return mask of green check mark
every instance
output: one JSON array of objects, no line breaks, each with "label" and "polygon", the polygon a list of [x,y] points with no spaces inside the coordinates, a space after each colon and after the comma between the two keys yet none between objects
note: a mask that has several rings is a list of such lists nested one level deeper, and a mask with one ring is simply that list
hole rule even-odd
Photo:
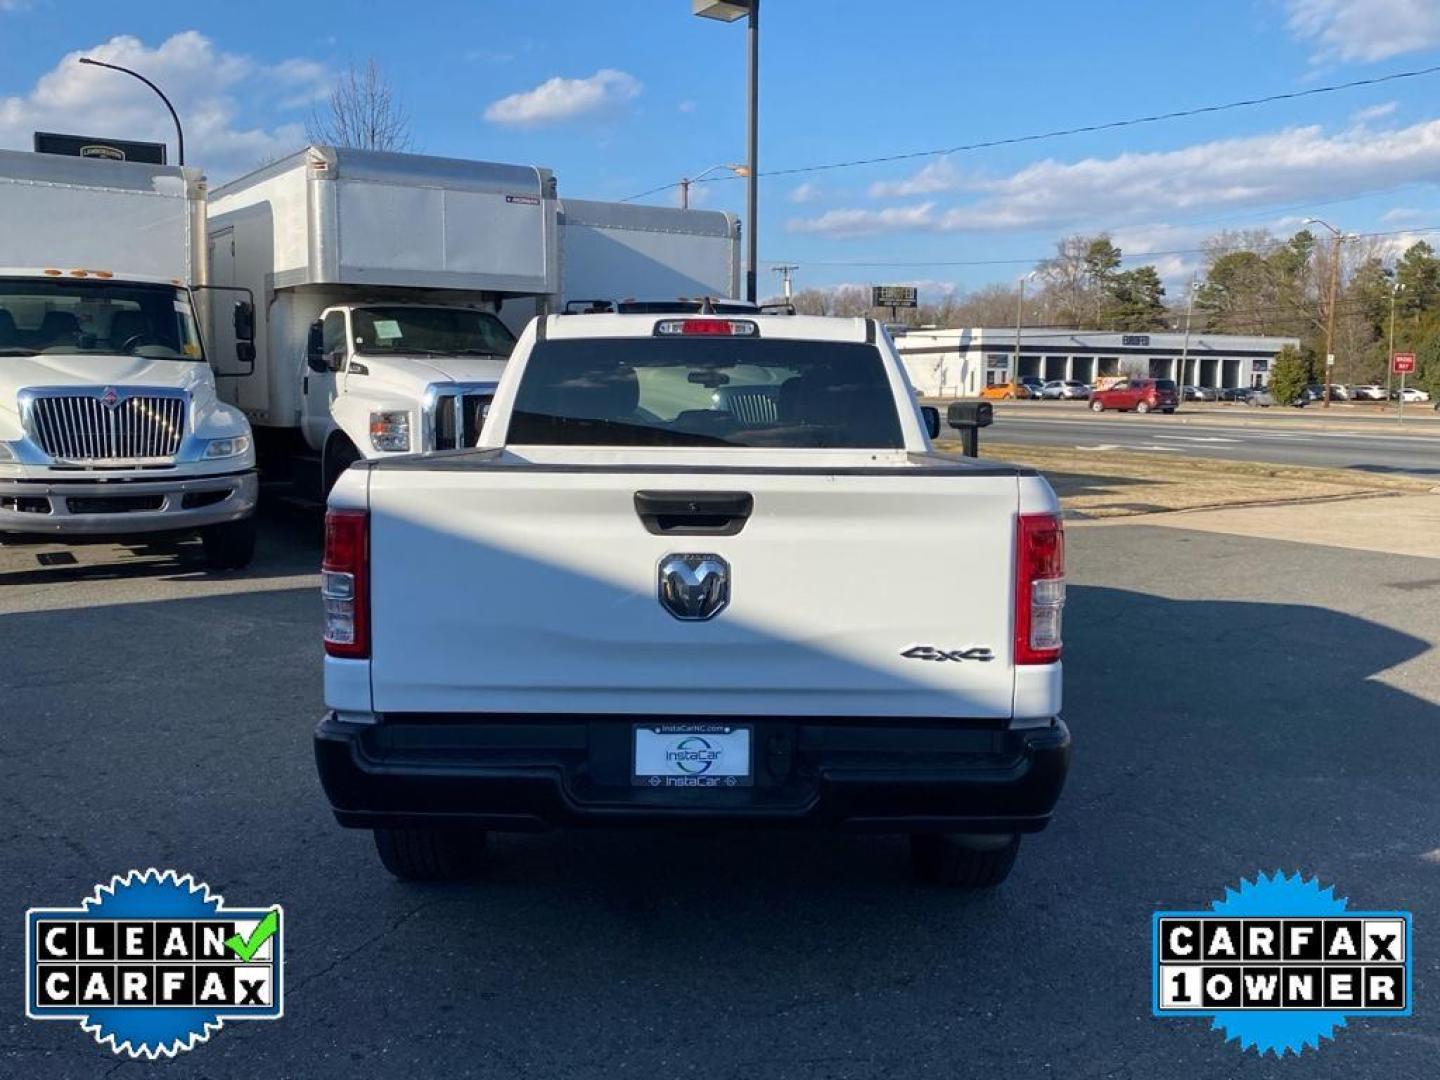
[{"label": "green check mark", "polygon": [[224,942],[242,961],[249,961],[253,956],[277,931],[279,920],[277,911],[270,910],[246,940],[236,933]]}]

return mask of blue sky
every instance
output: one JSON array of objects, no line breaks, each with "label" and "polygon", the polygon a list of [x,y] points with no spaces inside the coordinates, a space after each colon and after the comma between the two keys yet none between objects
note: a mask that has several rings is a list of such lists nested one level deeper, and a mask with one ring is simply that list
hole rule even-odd
[{"label": "blue sky", "polygon": [[[303,143],[303,119],[337,68],[375,55],[411,113],[418,148],[428,153],[548,165],[566,194],[600,199],[628,196],[744,154],[744,30],[690,16],[688,0],[500,0],[395,4],[251,0],[244,4],[0,0],[0,146],[27,148],[34,128],[141,138],[167,138],[169,119],[142,87],[119,75],[73,64],[85,50],[143,70],[170,92],[185,119],[190,159],[220,181]],[[1384,253],[1398,249],[1440,222],[1440,75],[1175,122],[885,165],[761,179],[760,259],[799,263],[798,285],[911,281],[936,291],[1015,279],[1062,234],[1109,229],[1129,255],[1151,252],[1172,284],[1192,272],[1204,236],[1226,228],[1294,229],[1311,214],[1376,238]],[[1186,6],[1145,2],[993,4],[891,0],[766,0],[762,46],[762,171],[992,139],[1301,89],[1440,64],[1440,0],[1219,0]],[[696,186],[696,199],[708,207],[743,211],[743,184],[728,181]]]}]

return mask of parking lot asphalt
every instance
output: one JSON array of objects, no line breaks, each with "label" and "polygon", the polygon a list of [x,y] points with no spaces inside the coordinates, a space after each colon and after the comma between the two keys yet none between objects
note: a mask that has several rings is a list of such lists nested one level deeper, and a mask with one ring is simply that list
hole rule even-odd
[{"label": "parking lot asphalt", "polygon": [[[912,883],[901,839],[808,833],[568,832],[497,839],[488,880],[464,886],[402,886],[382,872],[366,835],[334,827],[313,771],[309,735],[321,709],[316,519],[290,513],[266,521],[256,568],[218,583],[202,574],[195,553],[80,551],[80,566],[38,567],[31,549],[0,549],[0,776],[0,980],[12,988],[0,1013],[0,1077],[340,1077],[1092,1077],[1433,1077],[1440,1030],[1432,1002],[1440,987],[1440,817],[1434,792],[1440,771],[1440,561],[1139,525],[1071,530],[1065,714],[1077,740],[1073,770],[1053,827],[1026,842],[1011,880],[992,895],[961,895]],[[233,1024],[191,1053],[157,1064],[112,1057],[70,1022],[27,1022],[21,1009],[22,913],[28,905],[72,905],[111,873],[153,865],[193,872],[234,904],[284,904],[288,923],[286,1017],[277,1023]],[[1416,915],[1414,1017],[1352,1023],[1301,1063],[1243,1054],[1202,1021],[1150,1017],[1150,912],[1207,905],[1243,875],[1282,869],[1316,874],[1358,908],[1409,908]]]},{"label": "parking lot asphalt", "polygon": [[1242,425],[1230,417],[1183,407],[1177,414],[1087,413],[1067,402],[1017,402],[996,410],[994,423],[983,438],[1021,445],[1059,446],[1089,450],[1131,450],[1208,458],[1359,470],[1374,473],[1440,477],[1440,426],[1433,421],[1400,426],[1373,422],[1358,430],[1350,424],[1329,429],[1316,424],[1301,424],[1268,416],[1275,410],[1249,410],[1255,420]]}]

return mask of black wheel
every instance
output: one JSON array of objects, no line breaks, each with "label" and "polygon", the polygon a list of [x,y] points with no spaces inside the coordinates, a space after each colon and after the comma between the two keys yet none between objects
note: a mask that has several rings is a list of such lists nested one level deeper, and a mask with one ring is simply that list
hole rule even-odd
[{"label": "black wheel", "polygon": [[1019,835],[974,836],[961,834],[915,834],[910,837],[912,866],[917,878],[940,885],[969,888],[988,888],[998,886],[1009,876],[1017,855],[1021,839]]},{"label": "black wheel", "polygon": [[322,497],[327,500],[330,492],[341,475],[353,464],[361,459],[360,452],[345,438],[336,438],[327,448],[323,460],[323,484]]},{"label": "black wheel", "polygon": [[487,833],[475,830],[426,828],[414,829],[379,828],[374,830],[374,840],[381,862],[389,872],[400,880],[418,882],[443,882],[463,880],[474,876],[482,865]]},{"label": "black wheel", "polygon": [[200,531],[206,564],[210,570],[219,571],[241,569],[249,565],[253,557],[256,539],[256,522],[252,516],[240,520],[205,527]]}]

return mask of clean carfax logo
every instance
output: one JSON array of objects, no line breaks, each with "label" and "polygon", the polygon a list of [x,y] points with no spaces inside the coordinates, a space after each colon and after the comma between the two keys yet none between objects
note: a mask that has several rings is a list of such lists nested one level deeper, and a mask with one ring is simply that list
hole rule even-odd
[{"label": "clean carfax logo", "polygon": [[1212,1026],[1246,1049],[1283,1054],[1316,1047],[1346,1024],[1347,1016],[1402,1017],[1411,1015],[1411,914],[1403,911],[1356,911],[1315,880],[1277,874],[1243,881],[1205,911],[1159,911],[1152,918],[1152,1012],[1159,1017],[1208,1017]]},{"label": "clean carfax logo", "polygon": [[112,1051],[152,1059],[176,1054],[208,1039],[227,1020],[275,1020],[283,1014],[283,913],[279,905],[257,908],[231,908],[190,876],[152,869],[115,877],[73,908],[31,908],[26,915],[26,1015],[35,1020],[72,1019]]}]

